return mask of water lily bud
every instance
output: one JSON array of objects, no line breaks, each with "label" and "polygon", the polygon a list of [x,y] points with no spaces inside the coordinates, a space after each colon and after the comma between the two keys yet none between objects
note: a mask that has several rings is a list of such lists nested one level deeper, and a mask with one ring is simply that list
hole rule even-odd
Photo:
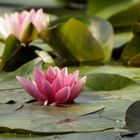
[{"label": "water lily bud", "polygon": [[67,68],[63,68],[61,71],[58,67],[52,67],[50,66],[47,71],[48,72],[44,72],[35,67],[33,72],[34,74],[34,80],[32,81],[28,80],[23,77],[21,77],[17,76],[17,79],[22,86],[28,94],[38,101],[45,105],[53,105],[57,106],[66,105],[73,102],[75,98],[79,95],[86,81],[86,76],[80,79],[79,78],[79,71],[76,71],[70,74],[68,74],[68,72]]}]

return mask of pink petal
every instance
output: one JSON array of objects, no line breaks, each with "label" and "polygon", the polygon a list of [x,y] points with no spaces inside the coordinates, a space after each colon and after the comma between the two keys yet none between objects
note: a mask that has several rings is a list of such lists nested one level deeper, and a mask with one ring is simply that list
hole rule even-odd
[{"label": "pink petal", "polygon": [[67,86],[69,85],[70,87],[74,86],[72,85],[76,83],[75,82],[78,80],[79,76],[79,71],[78,70],[76,71],[72,74],[68,75],[70,76],[64,80],[64,85]]},{"label": "pink petal", "polygon": [[49,67],[48,68],[47,73],[45,75],[46,80],[50,82],[51,83],[52,83],[56,76],[56,73],[51,66]]},{"label": "pink petal", "polygon": [[78,96],[80,93],[86,81],[86,76],[76,82],[75,86],[74,84],[73,87],[71,89],[71,93],[69,97],[68,102],[72,102],[77,96],[78,98]]},{"label": "pink petal", "polygon": [[[37,29],[39,33],[42,29],[43,30],[44,27],[42,26],[43,24],[42,23],[46,17],[45,14],[44,14],[42,9],[40,9],[37,11],[36,12],[34,15],[33,17],[32,15],[32,22]],[[43,18],[42,19],[42,17],[43,17]]]},{"label": "pink petal", "polygon": [[68,86],[69,87],[65,87],[61,89],[56,93],[55,98],[56,104],[62,104],[66,103],[67,99],[69,98],[70,92],[70,87]]},{"label": "pink petal", "polygon": [[6,30],[6,26],[4,29],[5,23],[5,22],[4,18],[0,17],[0,32],[4,38],[7,38],[9,34]]},{"label": "pink petal", "polygon": [[[14,24],[13,26],[13,21],[11,17],[12,17],[12,14],[8,15],[9,14],[5,14],[4,16],[5,20],[4,18],[5,22],[5,28],[9,35],[14,34],[12,35],[16,35],[14,33],[14,26],[13,28]],[[4,27],[3,26],[3,28],[4,28]]]},{"label": "pink petal", "polygon": [[48,102],[48,104],[52,103],[53,101],[54,103],[55,93],[53,89],[48,81],[44,79],[42,79],[41,84],[41,89],[40,90],[42,95],[47,98]]},{"label": "pink petal", "polygon": [[25,11],[25,10],[21,12],[16,12],[9,14],[5,14],[4,17],[1,18],[0,21],[3,21],[0,24],[0,32],[4,38],[5,40],[10,34],[11,36],[11,34],[16,36],[20,42],[27,43],[25,42],[24,42],[23,37],[26,30],[29,24],[30,26],[31,22],[35,27],[36,29],[37,27],[38,32],[43,31],[41,30],[46,29],[48,22],[46,14],[44,13],[42,9],[40,9],[36,11],[33,9],[29,10],[31,11]]},{"label": "pink petal", "polygon": [[50,84],[44,77],[44,73],[40,71],[39,70],[36,66],[34,69],[34,75],[35,81],[39,90],[44,97],[48,100],[48,103],[50,103],[54,101],[54,94],[55,94],[53,89]]},{"label": "pink petal", "polygon": [[56,66],[52,68],[54,69],[53,70],[55,73],[57,75],[61,73],[60,69]]},{"label": "pink petal", "polygon": [[66,67],[62,69],[61,72],[62,77],[68,76],[68,71],[67,67]]},{"label": "pink petal", "polygon": [[76,81],[79,77],[79,70],[76,70],[76,71],[72,73],[71,77],[75,77]]},{"label": "pink petal", "polygon": [[43,9],[41,8],[37,10],[36,13],[36,17],[37,19],[41,17],[40,16],[44,15]]},{"label": "pink petal", "polygon": [[34,98],[38,101],[40,102],[44,102],[46,100],[45,97],[43,97],[33,84],[33,83],[28,80],[26,80],[26,79],[22,77],[16,76],[17,79],[22,86],[28,94]]},{"label": "pink petal", "polygon": [[60,78],[56,78],[53,82],[52,85],[51,85],[55,93],[61,89],[62,87],[62,80]]},{"label": "pink petal", "polygon": [[43,72],[42,72],[36,67],[35,67],[33,72],[34,74],[34,78],[36,83],[39,90],[40,90],[40,92],[42,87],[41,82],[44,77]]},{"label": "pink petal", "polygon": [[11,25],[13,29],[12,34],[14,34],[19,40],[19,37],[21,30],[19,19],[19,13],[16,12],[10,15],[12,16],[10,16],[12,23],[11,21]]}]

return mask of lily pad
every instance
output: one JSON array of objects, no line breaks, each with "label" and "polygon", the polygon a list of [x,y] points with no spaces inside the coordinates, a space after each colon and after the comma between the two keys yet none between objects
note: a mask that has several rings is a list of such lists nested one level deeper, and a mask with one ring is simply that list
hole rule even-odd
[{"label": "lily pad", "polygon": [[[53,23],[54,27],[48,31],[49,37],[49,42],[52,47],[63,57],[67,60],[65,61],[83,63],[90,62],[90,64],[95,64],[106,63],[110,58],[112,52],[113,36],[113,30],[111,25],[106,21],[102,19],[94,17],[84,17],[80,16],[82,17],[77,17],[73,18],[67,17],[61,18],[57,20]],[[103,31],[107,34],[106,35],[102,34],[102,30]],[[75,30],[71,30],[72,27]],[[81,34],[80,36],[78,35]]]},{"label": "lily pad", "polygon": [[[47,136],[37,136],[29,134],[30,135],[19,135],[15,134],[17,135],[13,134],[1,134],[0,137],[2,140],[29,140],[51,140],[49,139],[54,140],[71,140],[71,139],[75,140],[79,140],[83,139],[92,140],[94,139],[99,140],[111,140],[116,139],[121,140],[122,137],[121,137],[119,133],[113,132],[95,132],[93,133],[81,133],[65,134],[61,135],[57,134],[59,135]],[[135,137],[139,139],[140,137],[138,134],[137,136]],[[127,140],[127,137],[126,139],[122,138],[124,139],[122,140]],[[132,140],[131,138],[128,139]]]},{"label": "lily pad", "polygon": [[[49,42],[54,49],[58,52],[66,59],[70,62],[74,62],[77,61],[81,63],[84,62],[97,62],[101,61],[104,57],[103,51],[102,50],[100,46],[96,40],[92,35],[88,29],[83,23],[78,20],[72,18],[62,25],[60,25],[52,29],[48,32],[49,38]],[[71,30],[72,29],[74,30]]]},{"label": "lily pad", "polygon": [[32,100],[32,98],[27,94],[25,92],[22,88],[21,90],[19,86],[19,89],[14,89],[0,90],[0,94],[1,98],[0,99],[0,104],[8,103],[12,101],[12,102],[19,103],[19,102],[22,103],[28,102]]},{"label": "lily pad", "polygon": [[87,77],[86,85],[92,89],[95,90],[99,91],[102,90],[114,90],[123,88],[131,84],[133,84],[136,82],[134,81],[133,80],[123,76],[115,74],[99,73],[94,73],[92,74],[88,74]]},{"label": "lily pad", "polygon": [[[99,118],[99,116],[95,114],[93,117],[84,116],[82,117],[78,117],[74,112],[73,114],[70,110],[72,116],[69,116],[61,107],[61,112],[62,110],[64,114],[59,113],[59,109],[58,111],[54,106],[55,110],[54,112],[51,112],[50,108],[44,107],[38,105],[28,104],[28,105],[22,108],[22,109],[10,114],[6,115],[2,115],[0,118],[1,129],[0,130],[4,132],[3,127],[9,128],[9,130],[8,129],[4,131],[6,131],[13,130],[13,132],[18,133],[25,133],[30,134],[28,133],[35,134],[59,134],[73,132],[90,132],[99,131],[110,128],[114,127],[114,124],[116,127],[116,125],[120,126],[122,125],[114,121],[103,119],[105,118]],[[79,112],[83,113],[83,109],[82,106],[79,110]],[[87,113],[91,113],[91,109],[90,111]],[[93,109],[94,111],[96,110],[94,109]],[[67,110],[68,112],[70,111],[68,110]],[[93,104],[88,104],[91,105]],[[87,109],[88,111],[88,106]],[[10,118],[10,122],[9,120]]]},{"label": "lily pad", "polygon": [[140,109],[140,101],[137,101],[135,102],[129,106],[126,112],[126,116],[125,121],[126,119],[126,125],[127,129],[128,129],[134,132],[140,132],[140,118],[139,120],[140,116],[140,113],[139,115]]},{"label": "lily pad", "polygon": [[135,67],[128,67],[120,65],[118,66],[105,65],[103,66],[89,66],[73,67],[69,67],[70,70],[73,71],[77,69],[81,70],[80,71],[80,74],[83,75],[85,75],[95,73],[103,73],[112,74],[116,74],[127,77],[131,79],[140,79],[140,69]]}]

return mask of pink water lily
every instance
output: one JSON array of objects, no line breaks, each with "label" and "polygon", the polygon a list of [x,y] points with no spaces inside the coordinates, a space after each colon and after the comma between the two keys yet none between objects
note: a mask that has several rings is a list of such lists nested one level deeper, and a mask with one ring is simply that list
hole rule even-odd
[{"label": "pink water lily", "polygon": [[79,72],[78,70],[70,74],[68,74],[68,71],[66,67],[61,70],[57,67],[52,67],[50,66],[47,71],[48,72],[44,72],[35,67],[33,72],[34,74],[34,80],[28,80],[22,77],[17,76],[17,79],[27,93],[39,102],[43,103],[45,105],[66,105],[73,102],[75,98],[79,95],[84,85],[86,80],[86,76],[80,79],[79,78]]},{"label": "pink water lily", "polygon": [[0,32],[1,36],[5,39],[10,35],[12,34],[13,35],[21,42],[25,43],[29,41],[30,40],[26,39],[25,40],[26,36],[32,36],[33,39],[33,36],[37,37],[35,36],[37,35],[32,35],[31,31],[32,32],[34,33],[36,31],[33,31],[33,26],[31,29],[31,25],[33,25],[34,26],[37,33],[41,32],[42,30],[46,29],[47,26],[49,21],[48,15],[45,14],[42,9],[40,9],[36,11],[33,9],[29,10],[31,11],[14,12],[16,13],[5,14],[4,17],[0,17]]}]

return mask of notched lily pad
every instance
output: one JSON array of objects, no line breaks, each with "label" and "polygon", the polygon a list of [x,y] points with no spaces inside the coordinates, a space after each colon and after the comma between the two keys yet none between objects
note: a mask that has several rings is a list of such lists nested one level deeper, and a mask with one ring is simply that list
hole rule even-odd
[{"label": "notched lily pad", "polygon": [[136,82],[131,79],[127,77],[116,74],[100,73],[91,73],[93,74],[88,74],[87,77],[86,85],[92,89],[97,91],[106,90],[114,90],[121,89],[131,84],[133,84]]}]

